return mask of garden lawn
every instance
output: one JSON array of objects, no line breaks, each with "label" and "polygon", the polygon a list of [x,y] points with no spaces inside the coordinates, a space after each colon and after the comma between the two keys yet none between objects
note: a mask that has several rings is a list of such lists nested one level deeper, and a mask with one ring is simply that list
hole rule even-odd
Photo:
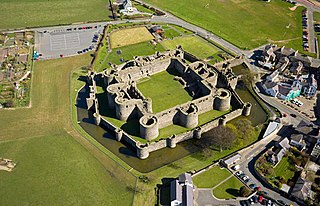
[{"label": "garden lawn", "polygon": [[138,88],[146,98],[152,98],[152,108],[154,113],[156,113],[187,102],[192,100],[192,98],[183,88],[179,81],[174,80],[175,76],[170,74],[166,71],[161,72],[151,76],[150,79],[146,79],[142,82],[137,84]]},{"label": "garden lawn", "polygon": [[69,24],[77,22],[81,22],[98,21],[108,20],[111,12],[107,9],[108,1],[104,0],[57,0],[53,1],[43,0],[2,0],[0,8],[1,8],[1,16],[0,29],[9,29],[16,28],[35,27],[44,26],[65,24]]},{"label": "garden lawn", "polygon": [[[127,61],[132,60],[134,56],[145,56],[155,54],[155,52],[159,51],[161,52],[165,51],[161,44],[153,45],[151,43],[147,42],[144,42],[136,44],[122,47],[116,48],[118,49],[113,49],[111,53],[108,53],[105,47],[101,48],[99,51],[99,62],[95,62],[95,70],[97,71],[101,71],[105,69],[110,67],[108,62],[118,65],[122,63],[120,60],[121,58],[125,61]],[[117,54],[117,50],[121,50],[121,54]]]},{"label": "garden lawn", "polygon": [[301,36],[302,31],[301,18],[301,13],[302,7],[298,7],[295,11],[290,11],[289,8],[293,5],[280,0],[275,0],[267,3],[267,2],[252,0],[245,0],[241,1],[235,0],[227,0],[221,1],[209,0],[178,0],[174,1],[170,0],[145,0],[149,3],[164,9],[185,20],[208,30],[239,47],[243,49],[252,49],[267,43],[276,43],[300,37],[301,44],[295,44],[295,49],[303,50]]},{"label": "garden lawn", "polygon": [[287,157],[283,157],[276,167],[274,169],[275,175],[278,177],[282,177],[286,180],[290,179],[294,176],[295,172],[290,169],[291,168],[295,166],[293,165],[289,162],[289,158]]},{"label": "garden lawn", "polygon": [[32,107],[13,110],[0,110],[0,157],[9,158],[18,164],[12,173],[0,171],[1,187],[0,193],[2,205],[104,205],[108,204],[115,205],[132,205],[133,192],[127,188],[135,188],[136,178],[129,173],[112,159],[105,155],[81,136],[73,127],[71,121],[70,74],[71,70],[89,64],[91,59],[89,54],[66,58],[35,62],[33,73],[31,96]]},{"label": "garden lawn", "polygon": [[239,196],[239,191],[241,186],[242,187],[243,185],[237,178],[233,176],[225,182],[220,185],[214,189],[212,191],[214,196],[219,199],[226,199],[235,198]]},{"label": "garden lawn", "polygon": [[129,45],[136,44],[142,42],[150,41],[150,40],[154,39],[154,38],[150,32],[148,31],[146,27],[133,27],[135,28],[130,28],[122,29],[115,31],[110,34],[110,39],[111,47],[112,49]]},{"label": "garden lawn", "polygon": [[199,188],[212,188],[217,185],[228,177],[232,175],[229,171],[225,169],[221,169],[220,167],[216,166],[212,167],[212,168],[193,177],[193,181],[195,185]]},{"label": "garden lawn", "polygon": [[184,37],[179,37],[172,39],[163,41],[162,44],[164,47],[170,50],[175,49],[177,45],[181,45],[184,50],[196,56],[201,59],[205,59],[217,53],[221,50],[212,44],[199,37],[195,36],[182,36]]}]

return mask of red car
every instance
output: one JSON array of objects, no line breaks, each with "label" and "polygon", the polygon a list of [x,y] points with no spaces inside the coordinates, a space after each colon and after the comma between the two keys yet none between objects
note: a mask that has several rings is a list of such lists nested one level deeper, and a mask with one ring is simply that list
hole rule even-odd
[{"label": "red car", "polygon": [[258,202],[262,203],[261,202],[263,201],[263,197],[261,196],[259,196]]}]

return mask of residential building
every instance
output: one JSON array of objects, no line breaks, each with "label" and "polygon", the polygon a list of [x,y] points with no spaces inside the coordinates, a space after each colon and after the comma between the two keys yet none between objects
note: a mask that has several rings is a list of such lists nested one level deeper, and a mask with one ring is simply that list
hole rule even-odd
[{"label": "residential building", "polygon": [[311,199],[313,199],[313,193],[311,190],[311,188],[312,182],[308,181],[305,180],[300,177],[297,181],[295,185],[292,189],[291,192],[291,196],[299,203],[304,204],[304,200]]},{"label": "residential building", "polygon": [[171,182],[170,189],[170,205],[173,206],[193,206],[194,204],[194,188],[191,175],[188,173],[184,173],[179,176],[179,178]]},{"label": "residential building", "polygon": [[320,139],[318,139],[312,150],[311,154],[311,158],[310,159],[315,162],[319,163],[320,161],[319,156],[320,158]]},{"label": "residential building", "polygon": [[317,83],[316,79],[315,79],[313,74],[311,74],[306,80],[303,84],[302,94],[305,96],[310,98],[315,96],[317,92]]},{"label": "residential building", "polygon": [[304,140],[304,135],[302,134],[292,134],[290,138],[290,145],[295,147],[299,150],[301,151],[305,149],[306,148],[306,144]]},{"label": "residential building", "polygon": [[268,153],[267,160],[275,166],[280,162],[283,157],[287,152],[290,147],[289,140],[286,138],[284,138],[284,139],[276,143]]}]

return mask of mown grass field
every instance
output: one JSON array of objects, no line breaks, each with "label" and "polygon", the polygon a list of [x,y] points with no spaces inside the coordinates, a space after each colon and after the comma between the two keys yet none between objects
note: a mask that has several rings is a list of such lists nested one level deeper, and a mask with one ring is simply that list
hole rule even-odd
[{"label": "mown grass field", "polygon": [[214,166],[214,167],[193,177],[193,181],[195,185],[199,188],[212,188],[227,178],[232,175],[229,171],[225,169],[221,169],[220,167],[216,166]]},{"label": "mown grass field", "polygon": [[[101,71],[110,67],[108,62],[118,65],[124,62],[119,61],[122,59],[125,61],[132,60],[134,56],[145,56],[154,54],[158,51],[162,52],[165,50],[162,46],[161,44],[153,45],[149,43],[151,42],[144,42],[136,44],[122,47],[116,48],[118,49],[113,49],[111,53],[108,53],[106,47],[101,48],[101,50],[99,50],[99,58],[97,62],[95,64],[94,69],[97,71]],[[117,50],[121,50],[121,54],[117,54]]]},{"label": "mown grass field", "polygon": [[182,36],[184,37],[179,37],[172,39],[163,41],[162,44],[164,47],[170,50],[175,49],[177,45],[181,45],[184,50],[196,56],[201,59],[205,59],[217,53],[221,50],[208,42],[207,42],[199,37],[195,36]]},{"label": "mown grass field", "polygon": [[53,1],[43,0],[2,0],[0,8],[1,8],[1,16],[0,29],[20,28],[44,26],[64,24],[69,24],[77,22],[100,21],[104,20],[108,20],[111,12],[108,9],[108,1],[104,0],[57,0]]},{"label": "mown grass field", "polygon": [[133,199],[133,191],[127,188],[134,188],[136,178],[129,173],[111,159],[104,155],[75,131],[71,123],[70,78],[70,70],[89,64],[91,58],[88,54],[75,57],[46,61],[36,62],[33,73],[33,79],[31,95],[32,108],[0,111],[0,157],[8,158],[17,162],[17,166],[12,173],[0,171],[1,187],[0,193],[2,205],[113,205],[117,204],[130,206]]},{"label": "mown grass field", "polygon": [[138,88],[146,98],[152,98],[152,108],[154,113],[156,113],[168,109],[172,107],[186,102],[192,100],[192,97],[184,89],[180,83],[174,79],[175,76],[170,74],[166,71],[165,71],[152,75],[149,79],[137,84]]},{"label": "mown grass field", "polygon": [[236,177],[232,177],[214,189],[213,190],[213,195],[218,198],[221,199],[226,199],[239,197],[239,190],[243,185]]},{"label": "mown grass field", "polygon": [[288,157],[283,157],[276,167],[274,169],[275,175],[279,177],[283,177],[286,180],[290,179],[294,176],[295,172],[293,171],[292,170],[296,167],[292,164],[291,164]]},{"label": "mown grass field", "polygon": [[294,44],[295,49],[303,50],[302,45],[301,34],[302,30],[301,21],[301,7],[299,7],[294,11],[289,10],[290,4],[279,0],[272,1],[268,3],[262,1],[250,0],[245,0],[241,1],[235,0],[226,0],[222,1],[208,0],[179,0],[175,1],[167,0],[145,0],[149,3],[164,9],[183,19],[206,29],[241,48],[246,49],[252,49],[264,44],[271,42],[274,43],[282,42],[285,44],[291,42],[288,40],[300,38],[299,42]]},{"label": "mown grass field", "polygon": [[148,41],[152,40],[154,38],[150,32],[148,31],[146,27],[138,27],[134,28],[131,28],[123,29],[115,31],[110,34],[110,39],[111,47],[112,49],[116,48],[130,45]]}]

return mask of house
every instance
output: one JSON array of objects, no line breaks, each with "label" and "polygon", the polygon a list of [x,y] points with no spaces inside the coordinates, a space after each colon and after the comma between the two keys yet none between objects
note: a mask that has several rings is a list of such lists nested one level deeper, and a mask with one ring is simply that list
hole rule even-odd
[{"label": "house", "polygon": [[162,30],[161,26],[155,26],[151,27],[151,32],[159,34],[163,33],[163,28]]},{"label": "house", "polygon": [[277,96],[279,92],[279,86],[276,82],[270,81],[266,81],[262,86],[266,93],[271,96],[273,97],[277,97]]},{"label": "house", "polygon": [[303,65],[301,61],[298,61],[298,63],[293,63],[290,69],[290,72],[294,74],[295,75],[296,75],[300,74],[303,68]]},{"label": "house", "polygon": [[278,78],[279,74],[279,72],[280,71],[276,70],[275,71],[271,73],[271,74],[266,77],[267,80],[270,81],[274,81]]},{"label": "house", "polygon": [[120,13],[123,14],[128,15],[132,15],[138,13],[138,10],[134,7],[133,6],[132,1],[130,0],[124,0],[122,4],[122,8],[124,8],[120,10]]},{"label": "house", "polygon": [[284,138],[284,139],[276,143],[275,146],[273,146],[271,151],[268,152],[267,160],[275,166],[280,162],[283,157],[287,152],[290,147],[289,142],[290,141],[286,138]]},{"label": "house", "polygon": [[297,181],[295,185],[292,189],[291,191],[291,195],[297,202],[303,204],[304,206],[304,200],[311,199],[313,199],[313,195],[311,189],[312,182],[308,181],[305,180],[300,177]]},{"label": "house", "polygon": [[319,160],[320,154],[320,139],[318,139],[312,150],[310,160],[314,161],[315,162],[319,163],[320,159]]},{"label": "house", "polygon": [[304,135],[302,134],[292,134],[290,138],[290,145],[295,147],[299,150],[301,151],[305,149],[306,147],[306,143],[304,141]]},{"label": "house", "polygon": [[193,206],[194,204],[194,188],[192,178],[190,174],[186,173],[180,175],[178,179],[175,180],[170,183],[170,205],[173,206]]},{"label": "house", "polygon": [[310,98],[315,96],[317,92],[317,83],[316,79],[315,79],[313,74],[311,74],[306,80],[303,84],[302,94],[305,96]]}]

